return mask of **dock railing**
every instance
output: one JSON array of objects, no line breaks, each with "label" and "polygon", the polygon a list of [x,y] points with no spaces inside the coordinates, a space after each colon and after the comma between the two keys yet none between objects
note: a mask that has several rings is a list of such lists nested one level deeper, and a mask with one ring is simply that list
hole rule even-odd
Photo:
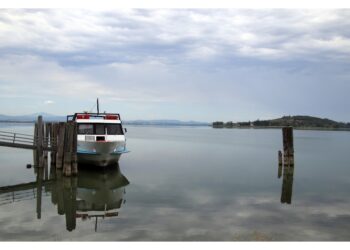
[{"label": "dock railing", "polygon": [[[17,133],[5,131],[0,131],[0,146],[4,146],[20,148],[35,149],[39,139],[38,136],[35,136],[21,133]],[[43,145],[43,149],[48,150],[54,150],[56,146],[56,142],[48,137],[43,137],[45,138],[42,138]]]}]

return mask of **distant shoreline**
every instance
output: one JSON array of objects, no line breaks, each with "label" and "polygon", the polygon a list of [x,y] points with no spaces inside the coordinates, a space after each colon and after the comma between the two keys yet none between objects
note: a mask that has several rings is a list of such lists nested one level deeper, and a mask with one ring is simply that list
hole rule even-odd
[{"label": "distant shoreline", "polygon": [[[321,131],[350,131],[350,128],[333,128],[315,127],[293,127],[294,130],[302,130]],[[211,127],[214,129],[229,129],[227,130],[234,129],[281,129],[285,126],[267,126],[251,127],[245,126],[247,127],[229,127],[231,128],[223,127],[218,128],[216,127]]]},{"label": "distant shoreline", "polygon": [[322,118],[310,116],[302,115],[297,115],[295,116],[284,116],[280,118],[268,120],[260,120],[241,122],[237,122],[227,121],[229,122],[217,121],[212,123],[212,128],[255,128],[259,129],[264,128],[282,128],[287,126],[291,126],[295,129],[302,130],[311,130],[334,131],[350,131],[350,123],[333,121],[327,118]]},{"label": "distant shoreline", "polygon": [[[175,127],[209,127],[215,129],[229,129],[227,130],[234,129],[280,129],[284,127],[285,126],[265,126],[251,127],[247,126],[235,127],[212,127],[212,125],[208,124],[209,125],[201,124],[151,124],[129,123],[127,122],[123,124],[125,125],[140,126],[145,126],[150,127],[154,126]],[[350,128],[336,128],[314,127],[292,127],[296,130],[300,130],[321,131],[350,131]],[[0,121],[0,125],[1,123],[8,124],[35,124],[35,121]],[[59,122],[57,121],[49,121],[52,122]]]}]

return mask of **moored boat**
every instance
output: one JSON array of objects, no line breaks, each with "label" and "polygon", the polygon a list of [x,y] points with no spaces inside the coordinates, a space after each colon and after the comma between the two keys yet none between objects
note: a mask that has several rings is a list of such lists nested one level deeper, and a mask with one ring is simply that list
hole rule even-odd
[{"label": "moored boat", "polygon": [[91,113],[85,112],[83,113],[77,113],[67,116],[67,121],[75,121],[77,124],[77,156],[79,164],[88,164],[102,167],[117,163],[121,155],[128,152],[126,148],[126,138],[124,132],[127,132],[123,128],[119,113]]}]

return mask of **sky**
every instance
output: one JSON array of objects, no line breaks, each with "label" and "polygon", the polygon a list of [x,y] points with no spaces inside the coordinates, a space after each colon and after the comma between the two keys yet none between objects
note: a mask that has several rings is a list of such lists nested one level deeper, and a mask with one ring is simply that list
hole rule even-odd
[{"label": "sky", "polygon": [[179,8],[151,9],[115,9],[105,10],[71,9],[0,9],[0,114],[18,115],[42,112],[59,115],[92,110],[98,97],[101,111],[118,112],[125,120],[144,119],[171,119],[205,121],[239,121],[276,118],[285,115],[311,115],[350,123],[350,9],[183,9]]}]

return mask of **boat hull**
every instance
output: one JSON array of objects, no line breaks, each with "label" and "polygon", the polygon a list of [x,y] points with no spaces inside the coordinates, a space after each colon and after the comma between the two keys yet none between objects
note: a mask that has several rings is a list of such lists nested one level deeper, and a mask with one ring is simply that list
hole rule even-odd
[{"label": "boat hull", "polygon": [[106,167],[106,166],[118,163],[119,159],[122,154],[127,152],[125,149],[125,142],[116,141],[110,142],[78,142],[78,148],[77,153],[78,163],[83,164],[94,165],[102,167]]},{"label": "boat hull", "polygon": [[91,154],[81,153],[77,153],[78,163],[80,164],[93,165],[101,167],[105,167],[110,165],[118,163],[118,162],[120,158],[121,154]]}]

